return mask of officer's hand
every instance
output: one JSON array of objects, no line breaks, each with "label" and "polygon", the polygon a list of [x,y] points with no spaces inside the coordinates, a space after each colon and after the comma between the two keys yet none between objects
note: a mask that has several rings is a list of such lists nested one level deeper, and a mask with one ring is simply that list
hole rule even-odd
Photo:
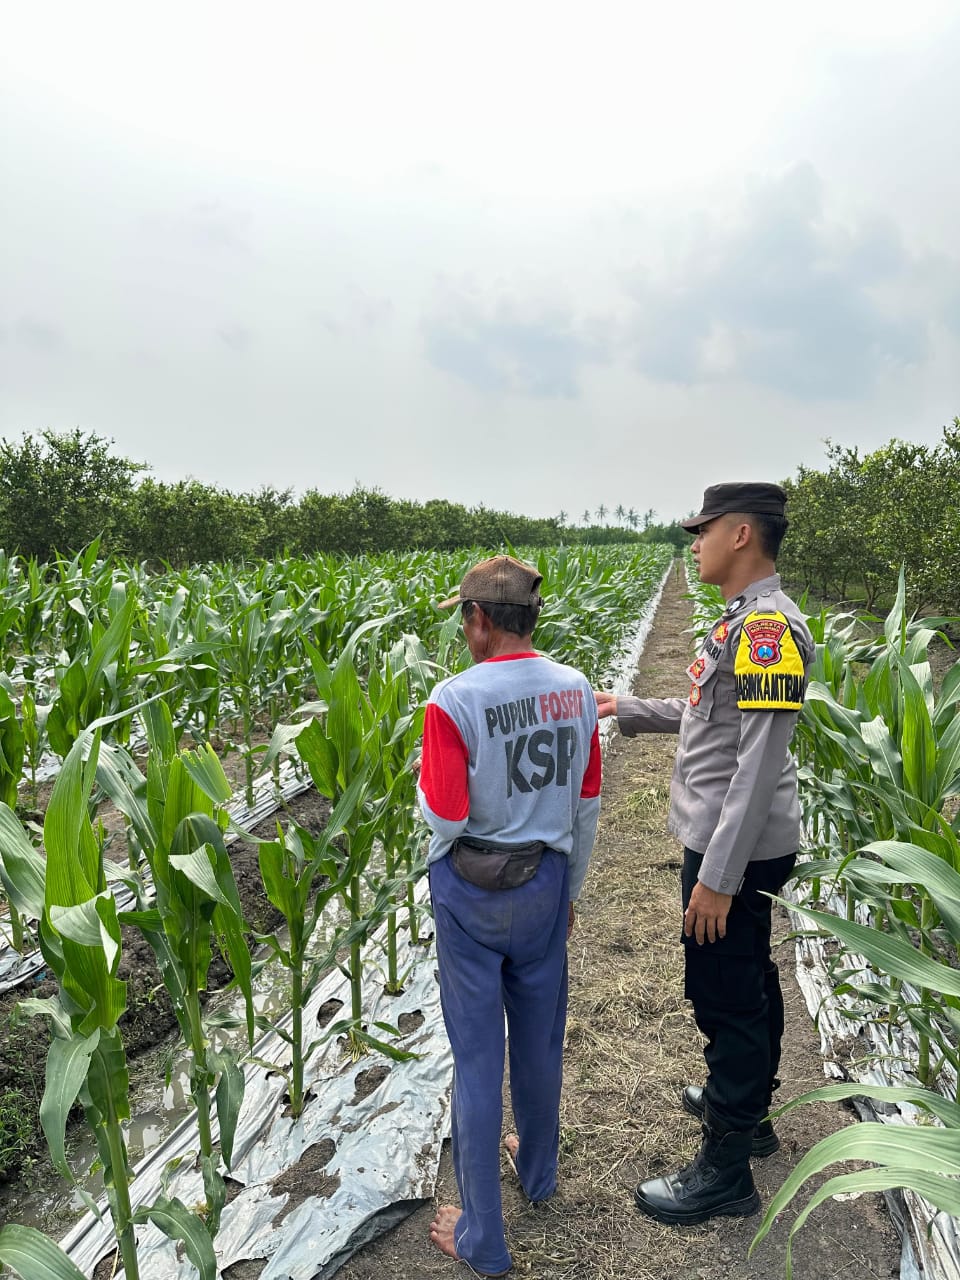
[{"label": "officer's hand", "polygon": [[598,717],[601,718],[617,715],[617,695],[603,691],[594,691],[597,705]]},{"label": "officer's hand", "polygon": [[573,931],[575,923],[575,914],[574,903],[571,901],[568,906],[568,916],[567,939],[569,939]]},{"label": "officer's hand", "polygon": [[712,943],[718,938],[726,937],[726,921],[732,901],[732,896],[714,891],[699,881],[694,886],[684,917],[684,932],[686,937],[695,936],[698,944],[703,944],[705,939]]}]

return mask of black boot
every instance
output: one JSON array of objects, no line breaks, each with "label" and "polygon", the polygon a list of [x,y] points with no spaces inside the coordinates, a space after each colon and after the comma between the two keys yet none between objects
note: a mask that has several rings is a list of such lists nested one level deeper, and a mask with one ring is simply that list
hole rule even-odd
[{"label": "black boot", "polygon": [[[752,1140],[751,1155],[757,1157],[766,1157],[779,1150],[780,1142],[768,1115],[763,1117],[756,1127]],[[703,1123],[705,1111],[705,1105],[702,1087],[695,1085],[687,1085],[682,1092],[682,1107]]]},{"label": "black boot", "polygon": [[702,1147],[693,1162],[673,1175],[644,1182],[635,1189],[635,1200],[640,1211],[661,1222],[673,1225],[692,1225],[716,1216],[749,1216],[759,1211],[761,1200],[754,1184],[749,1161],[753,1134],[732,1132],[720,1133],[704,1124]]}]

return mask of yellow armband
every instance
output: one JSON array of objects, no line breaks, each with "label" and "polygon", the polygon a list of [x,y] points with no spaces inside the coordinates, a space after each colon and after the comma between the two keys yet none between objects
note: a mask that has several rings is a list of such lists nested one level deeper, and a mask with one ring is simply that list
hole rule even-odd
[{"label": "yellow armband", "polygon": [[780,612],[753,612],[744,620],[735,661],[735,671],[738,705],[742,710],[798,710],[802,707],[805,685],[805,677],[803,661],[786,619]]}]

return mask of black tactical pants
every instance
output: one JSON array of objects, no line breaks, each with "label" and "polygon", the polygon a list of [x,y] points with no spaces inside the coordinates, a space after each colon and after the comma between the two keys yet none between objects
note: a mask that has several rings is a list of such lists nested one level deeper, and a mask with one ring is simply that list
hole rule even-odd
[{"label": "black tactical pants", "polygon": [[[684,938],[685,964],[685,996],[692,1001],[696,1023],[707,1040],[704,1052],[708,1072],[704,1093],[707,1109],[726,1131],[749,1132],[767,1112],[779,1063],[784,1025],[784,1008],[777,967],[771,959],[771,901],[763,893],[779,893],[794,865],[797,855],[750,863],[741,890],[733,899],[723,939],[697,944],[695,937]],[[685,911],[704,856],[685,848],[682,876],[682,902]]]}]

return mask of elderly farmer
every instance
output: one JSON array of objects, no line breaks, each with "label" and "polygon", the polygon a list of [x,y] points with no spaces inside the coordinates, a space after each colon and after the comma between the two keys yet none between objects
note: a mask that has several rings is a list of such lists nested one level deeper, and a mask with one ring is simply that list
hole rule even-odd
[{"label": "elderly farmer", "polygon": [[452,1153],[462,1207],[442,1206],[431,1226],[431,1239],[441,1251],[483,1275],[504,1275],[512,1265],[503,1232],[499,1160],[504,1060],[504,1011],[509,1032],[510,1090],[517,1131],[504,1142],[528,1199],[541,1202],[554,1194],[557,1174],[562,1053],[567,1001],[566,943],[595,837],[601,777],[596,702],[583,674],[534,652],[531,637],[539,613],[541,576],[536,570],[505,554],[483,562],[468,571],[457,594],[440,607],[461,606],[464,635],[475,666],[438,684],[428,699],[418,797],[432,834],[428,856],[444,1018],[453,1052]]}]

